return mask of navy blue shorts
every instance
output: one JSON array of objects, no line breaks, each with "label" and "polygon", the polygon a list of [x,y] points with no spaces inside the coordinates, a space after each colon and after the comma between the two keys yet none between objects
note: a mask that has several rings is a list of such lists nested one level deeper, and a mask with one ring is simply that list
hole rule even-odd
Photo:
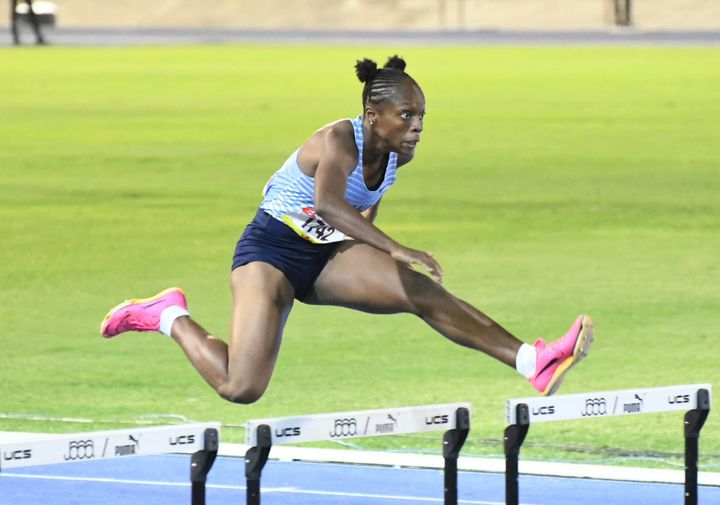
[{"label": "navy blue shorts", "polygon": [[295,298],[302,300],[313,285],[338,244],[314,244],[301,237],[288,226],[274,218],[260,208],[252,221],[246,228],[235,248],[232,270],[254,261],[260,261],[270,264],[285,274],[295,290]]}]

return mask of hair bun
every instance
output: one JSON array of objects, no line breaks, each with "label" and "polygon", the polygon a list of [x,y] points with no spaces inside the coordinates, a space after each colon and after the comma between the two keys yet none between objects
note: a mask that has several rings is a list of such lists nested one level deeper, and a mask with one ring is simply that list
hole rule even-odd
[{"label": "hair bun", "polygon": [[387,62],[385,63],[384,68],[388,68],[397,69],[403,72],[406,67],[406,63],[399,55],[395,55],[388,58]]},{"label": "hair bun", "polygon": [[362,60],[357,60],[355,67],[357,76],[360,81],[364,83],[371,82],[375,78],[378,73],[378,69],[377,64],[373,61],[366,58]]}]

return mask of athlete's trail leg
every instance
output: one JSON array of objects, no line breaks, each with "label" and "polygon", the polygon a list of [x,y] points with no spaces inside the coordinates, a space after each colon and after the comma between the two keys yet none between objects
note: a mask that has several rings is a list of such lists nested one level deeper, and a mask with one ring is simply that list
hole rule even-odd
[{"label": "athlete's trail leg", "polygon": [[214,337],[189,317],[179,317],[172,326],[172,336],[180,345],[193,365],[203,377],[223,398],[236,403],[252,403],[262,396],[270,380],[279,350],[283,329],[293,303],[294,292],[289,282],[283,274],[269,264],[254,262],[234,270],[231,275],[231,285],[233,297],[233,309],[229,344]]}]

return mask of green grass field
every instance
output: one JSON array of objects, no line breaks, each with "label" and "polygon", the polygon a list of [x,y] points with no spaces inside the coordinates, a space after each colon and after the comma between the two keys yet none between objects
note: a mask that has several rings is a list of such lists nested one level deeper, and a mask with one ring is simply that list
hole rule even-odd
[{"label": "green grass field", "polygon": [[[590,313],[597,322],[597,339],[589,358],[569,375],[560,393],[705,382],[720,388],[720,266],[720,86],[720,48],[543,48],[210,46],[167,48],[0,50],[0,322],[0,430],[68,432],[116,427],[154,415],[174,415],[239,425],[249,418],[456,401],[472,402],[476,420],[465,450],[468,454],[500,455],[505,398],[534,395],[532,388],[512,370],[480,354],[452,345],[412,316],[372,316],[341,309],[296,305],[288,325],[276,373],[264,398],[249,407],[224,403],[208,388],[172,342],[160,335],[128,334],[108,342],[99,336],[99,323],[106,310],[126,297],[147,296],[174,284],[185,288],[193,315],[213,333],[225,337],[229,321],[228,273],[235,242],[258,204],[262,186],[290,152],[323,123],[359,114],[361,85],[353,75],[354,59],[367,56],[379,60],[399,51],[427,95],[426,133],[413,163],[401,170],[397,184],[384,199],[377,225],[408,246],[433,251],[446,271],[445,287],[488,313],[524,340],[559,337],[578,313]],[[682,450],[682,415],[663,414],[589,422],[552,423],[533,427],[522,457],[567,460],[615,461],[622,454],[656,455],[673,464]],[[701,438],[702,469],[720,471],[720,416],[711,413]],[[28,420],[30,416],[90,419],[91,423]],[[228,426],[223,439],[241,442],[243,429]],[[632,464],[651,465],[653,461],[623,457]],[[409,439],[389,444],[437,444]]]}]

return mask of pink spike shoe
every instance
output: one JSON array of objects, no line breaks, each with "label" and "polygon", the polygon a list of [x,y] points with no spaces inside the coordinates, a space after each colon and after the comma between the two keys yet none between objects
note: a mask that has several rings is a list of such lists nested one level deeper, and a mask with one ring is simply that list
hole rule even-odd
[{"label": "pink spike shoe", "polygon": [[161,314],[164,309],[171,306],[178,306],[187,311],[187,303],[183,291],[176,287],[167,289],[149,298],[127,300],[110,310],[102,321],[100,329],[103,337],[110,338],[127,331],[138,331],[142,332],[159,331]]},{"label": "pink spike shoe", "polygon": [[566,373],[587,355],[594,336],[594,325],[590,317],[582,315],[578,317],[569,330],[563,337],[547,345],[544,340],[538,339],[534,344],[537,353],[536,372],[529,380],[533,387],[543,395],[548,396],[554,394],[559,387]]}]

